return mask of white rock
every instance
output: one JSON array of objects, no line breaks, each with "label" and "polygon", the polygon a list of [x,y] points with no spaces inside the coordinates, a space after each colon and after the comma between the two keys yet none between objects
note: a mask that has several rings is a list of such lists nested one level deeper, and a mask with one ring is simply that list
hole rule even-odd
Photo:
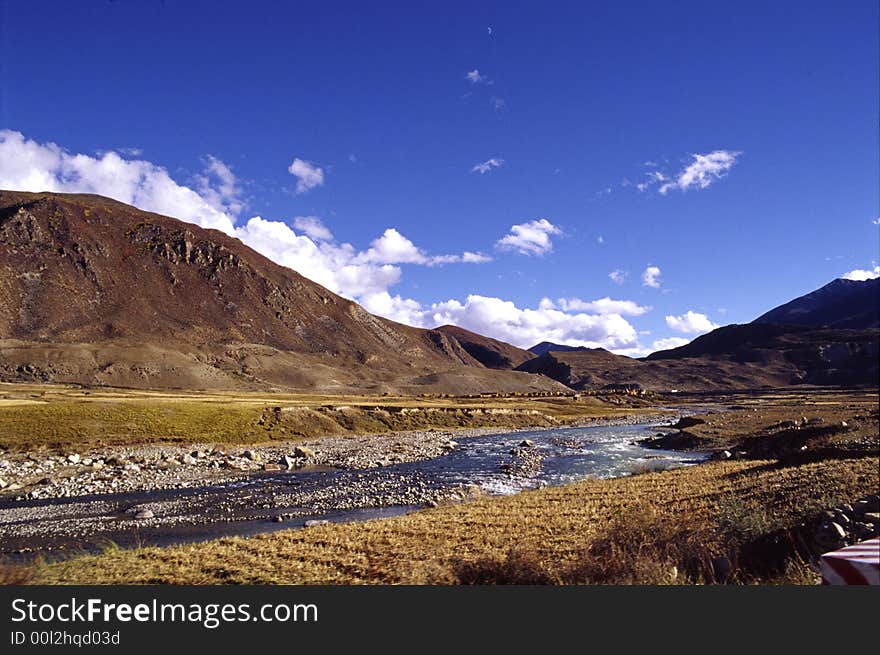
[{"label": "white rock", "polygon": [[328,520],[312,519],[314,520],[308,520],[304,522],[304,527],[308,528],[313,527],[330,524]]},{"label": "white rock", "polygon": [[72,464],[77,464],[81,461],[81,457],[79,454],[75,453],[73,454],[72,454],[67,457],[67,461]]}]

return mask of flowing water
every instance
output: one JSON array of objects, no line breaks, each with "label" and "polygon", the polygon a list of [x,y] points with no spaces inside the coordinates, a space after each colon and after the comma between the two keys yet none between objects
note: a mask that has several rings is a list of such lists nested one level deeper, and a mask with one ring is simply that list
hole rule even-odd
[{"label": "flowing water", "polygon": [[[478,487],[481,493],[501,495],[539,487],[565,484],[587,478],[611,478],[645,470],[691,465],[704,460],[706,455],[648,449],[634,443],[648,434],[644,425],[568,428],[484,435],[462,439],[457,448],[442,457],[358,471],[336,469],[254,474],[233,483],[175,490],[162,490],[49,500],[11,501],[0,503],[0,553],[13,557],[38,553],[68,554],[97,549],[110,542],[122,546],[183,543],[225,536],[248,535],[303,526],[309,520],[352,521],[397,515],[421,507],[426,498],[473,494]],[[156,517],[145,521],[133,520],[133,508],[151,510]],[[519,445],[527,439],[532,446]]]}]

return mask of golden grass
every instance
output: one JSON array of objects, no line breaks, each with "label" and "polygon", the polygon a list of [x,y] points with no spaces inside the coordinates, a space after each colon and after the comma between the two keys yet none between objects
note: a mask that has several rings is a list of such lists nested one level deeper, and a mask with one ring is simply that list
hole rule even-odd
[{"label": "golden grass", "polygon": [[78,448],[105,445],[122,445],[161,442],[256,443],[277,440],[287,441],[333,434],[362,434],[409,430],[496,427],[550,426],[596,416],[615,416],[648,410],[609,406],[594,398],[549,397],[545,398],[504,397],[500,398],[425,398],[378,396],[331,396],[310,394],[210,393],[108,389],[87,389],[49,385],[22,385],[0,384],[0,447],[15,450],[43,448]]},{"label": "golden grass", "polygon": [[[697,582],[706,579],[705,567],[691,566],[693,557],[704,562],[776,531],[790,529],[835,503],[856,498],[878,488],[878,459],[864,458],[781,467],[771,462],[718,462],[685,469],[536,490],[505,498],[485,498],[461,505],[439,507],[396,518],[275,533],[249,538],[233,538],[186,546],[118,551],[38,566],[33,581],[50,584],[104,583],[239,584],[368,584],[494,582],[617,582],[632,583]],[[802,582],[811,580],[810,566],[786,560],[779,571],[740,571],[732,578],[741,582]]]}]

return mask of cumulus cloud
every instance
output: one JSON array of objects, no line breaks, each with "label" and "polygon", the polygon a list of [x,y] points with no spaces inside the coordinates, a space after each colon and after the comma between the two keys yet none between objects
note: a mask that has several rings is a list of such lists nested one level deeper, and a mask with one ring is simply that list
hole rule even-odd
[{"label": "cumulus cloud", "polygon": [[605,297],[597,300],[587,302],[577,298],[559,299],[556,304],[562,309],[566,311],[583,311],[601,315],[618,314],[624,316],[640,316],[650,311],[651,307],[641,306],[634,302],[629,300],[616,300],[609,297]]},{"label": "cumulus cloud", "polygon": [[324,224],[320,218],[315,216],[295,216],[292,221],[293,227],[299,230],[312,239],[319,241],[329,241],[333,240],[333,234]]},{"label": "cumulus cloud", "polygon": [[[230,234],[234,234],[234,220],[230,212],[236,207],[227,203],[230,194],[224,192],[222,186],[215,188],[213,193],[203,196],[198,190],[176,183],[164,168],[146,161],[123,159],[117,152],[109,151],[95,157],[83,154],[71,154],[52,142],[41,144],[26,138],[19,132],[0,129],[0,188],[37,192],[41,191],[100,194],[148,211],[169,215],[210,228],[218,229]],[[204,175],[217,174],[208,170]]]},{"label": "cumulus cloud", "polygon": [[487,80],[486,76],[481,74],[478,69],[475,69],[466,73],[465,78],[473,84],[485,83]]},{"label": "cumulus cloud", "polygon": [[472,168],[470,172],[479,172],[480,174],[484,174],[490,171],[494,168],[498,168],[502,166],[505,160],[498,158],[491,158],[483,162],[475,164]]},{"label": "cumulus cloud", "polygon": [[243,208],[238,182],[231,168],[216,157],[208,155],[204,172],[195,176],[194,188],[179,184],[171,178],[166,169],[146,161],[128,161],[111,151],[96,157],[70,153],[53,143],[42,144],[27,139],[19,132],[0,130],[0,188],[30,191],[93,193],[113,198],[145,210],[167,215],[208,228],[219,229],[233,236],[279,264],[289,267],[335,292],[353,299],[386,291],[401,279],[402,271],[396,264],[410,263],[435,266],[451,263],[483,263],[492,259],[481,253],[468,251],[451,255],[428,255],[392,227],[362,253],[348,243],[336,243],[331,232],[317,216],[299,216],[292,220],[293,227],[284,222],[255,216],[236,226],[237,214]]},{"label": "cumulus cloud", "polygon": [[521,308],[509,300],[479,295],[468,295],[464,302],[454,299],[423,306],[416,301],[385,293],[365,298],[364,307],[392,319],[422,327],[434,327],[445,324],[452,324],[526,348],[544,340],[579,346],[623,349],[637,347],[637,332],[627,320],[618,314],[599,315],[582,312],[568,312],[543,303],[537,308]]},{"label": "cumulus cloud", "polygon": [[698,334],[708,332],[719,327],[719,325],[711,322],[705,314],[698,313],[688,310],[685,314],[678,316],[669,315],[664,318],[668,327],[679,332]]},{"label": "cumulus cloud", "polygon": [[553,248],[551,236],[561,234],[562,230],[546,219],[542,218],[525,223],[512,225],[509,233],[496,242],[496,247],[502,250],[510,250],[527,256],[542,256],[551,252]]},{"label": "cumulus cloud", "polygon": [[660,268],[656,266],[648,266],[641,275],[643,286],[654,288],[659,288],[661,284],[660,280],[661,272]]},{"label": "cumulus cloud", "polygon": [[616,284],[624,284],[628,276],[628,272],[619,269],[610,272],[608,276],[610,280]]},{"label": "cumulus cloud", "polygon": [[680,337],[669,337],[667,338],[662,338],[654,341],[652,345],[652,350],[655,351],[666,350],[676,348],[690,343],[691,339]]},{"label": "cumulus cloud", "polygon": [[[367,310],[411,325],[432,327],[449,322],[525,347],[546,339],[573,345],[608,348],[625,354],[640,351],[637,332],[624,316],[636,316],[648,309],[629,301],[604,298],[587,302],[575,298],[541,303],[537,308],[522,307],[502,298],[474,295],[426,305],[388,291],[402,279],[402,264],[437,266],[448,263],[479,263],[491,260],[483,253],[468,251],[459,254],[431,255],[393,228],[388,229],[363,250],[337,240],[317,216],[300,216],[286,222],[255,216],[241,222],[236,215],[243,205],[234,171],[217,157],[206,158],[206,166],[191,188],[174,181],[165,169],[149,162],[126,160],[111,151],[96,157],[69,153],[54,143],[40,144],[9,130],[0,132],[0,188],[36,191],[94,193],[115,198],[146,210],[173,216],[205,227],[222,229],[277,263],[287,266],[337,293],[360,302]],[[550,236],[561,231],[545,219],[513,227],[504,246],[530,254],[542,254],[551,250]]]},{"label": "cumulus cloud", "polygon": [[296,193],[301,195],[314,188],[324,184],[324,173],[323,169],[308,161],[299,158],[295,158],[287,170],[297,178]]},{"label": "cumulus cloud", "polygon": [[848,272],[843,275],[843,279],[858,281],[864,281],[880,277],[880,266],[874,266],[873,269],[865,270],[867,269],[855,269]]}]

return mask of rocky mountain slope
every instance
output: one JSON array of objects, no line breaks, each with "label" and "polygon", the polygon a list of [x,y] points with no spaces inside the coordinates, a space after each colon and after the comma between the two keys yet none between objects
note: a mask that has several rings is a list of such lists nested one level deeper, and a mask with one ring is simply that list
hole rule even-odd
[{"label": "rocky mountain slope", "polygon": [[504,342],[477,334],[453,325],[443,325],[435,330],[458,341],[466,352],[472,357],[488,368],[499,369],[513,369],[536,356],[532,353]]},{"label": "rocky mountain slope", "polygon": [[0,380],[28,380],[137,387],[224,388],[289,388],[322,390],[479,392],[559,389],[556,382],[523,373],[490,369],[470,354],[450,331],[416,329],[371,315],[355,303],[342,298],[288,268],[276,264],[227,235],[97,196],[1,191],[0,196]]}]

